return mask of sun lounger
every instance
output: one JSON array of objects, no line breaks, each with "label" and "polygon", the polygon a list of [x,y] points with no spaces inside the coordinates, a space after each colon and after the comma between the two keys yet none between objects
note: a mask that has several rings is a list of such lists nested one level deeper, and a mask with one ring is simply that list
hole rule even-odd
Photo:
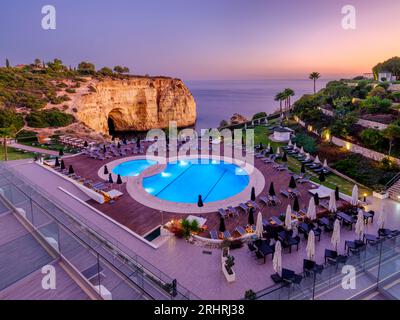
[{"label": "sun lounger", "polygon": [[240,203],[239,206],[243,211],[247,212],[247,211],[249,208],[246,204],[242,203]]},{"label": "sun lounger", "polygon": [[221,217],[226,218],[227,216],[225,209],[221,208],[217,210],[219,211],[218,212]]},{"label": "sun lounger", "polygon": [[291,197],[290,196],[288,192],[284,190],[283,191],[281,188],[280,193],[287,198]]},{"label": "sun lounger", "polygon": [[[250,207],[251,206],[255,208],[256,210],[258,208],[258,204],[254,201],[251,200],[247,202],[248,207]],[[250,203],[250,206],[249,205]]]},{"label": "sun lounger", "polygon": [[242,236],[246,234],[246,232],[244,228],[240,226],[239,226],[235,228],[235,232],[236,231]]},{"label": "sun lounger", "polygon": [[229,231],[228,232],[227,230],[223,232],[223,238],[226,239],[231,238],[232,237]]},{"label": "sun lounger", "polygon": [[265,196],[262,196],[259,198],[261,202],[262,202],[266,205],[270,205],[270,200],[269,198]]},{"label": "sun lounger", "polygon": [[230,206],[227,208],[229,212],[233,215],[234,215],[238,216],[238,212],[237,209],[231,206]]},{"label": "sun lounger", "polygon": [[217,231],[213,230],[211,231],[210,232],[210,238],[214,240],[217,240],[218,239],[218,235]]},{"label": "sun lounger", "polygon": [[276,216],[272,216],[271,219],[272,222],[274,222],[270,224],[274,224],[278,226],[283,226],[284,223],[277,217]]}]

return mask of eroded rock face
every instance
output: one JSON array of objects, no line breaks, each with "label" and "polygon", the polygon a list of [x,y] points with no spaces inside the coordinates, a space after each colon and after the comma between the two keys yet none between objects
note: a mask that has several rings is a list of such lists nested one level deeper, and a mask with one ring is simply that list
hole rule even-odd
[{"label": "eroded rock face", "polygon": [[193,96],[181,80],[168,78],[133,78],[126,80],[104,80],[93,85],[94,90],[88,94],[82,95],[76,102],[76,118],[95,131],[107,134],[109,132],[108,121],[109,116],[113,121],[115,126],[115,130],[120,131],[146,131],[151,129],[168,127],[170,121],[177,121],[178,128],[193,125],[196,119],[196,105]]}]

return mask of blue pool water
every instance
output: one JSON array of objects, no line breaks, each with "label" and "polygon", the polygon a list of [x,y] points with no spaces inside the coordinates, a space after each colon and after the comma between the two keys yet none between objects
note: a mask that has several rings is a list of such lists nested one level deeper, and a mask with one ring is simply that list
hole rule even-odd
[{"label": "blue pool water", "polygon": [[113,168],[112,172],[115,174],[119,174],[122,176],[138,176],[142,171],[151,166],[157,163],[156,161],[142,159],[144,160],[134,160],[122,163]]},{"label": "blue pool water", "polygon": [[[160,199],[176,202],[189,203],[197,203],[198,199],[198,195],[202,195],[204,203],[222,200],[235,195],[239,193],[245,189],[249,182],[248,174],[234,164],[222,162],[216,163],[209,162],[206,164],[201,163],[199,159],[182,161],[174,164],[168,164],[164,171],[158,174],[143,179],[143,186],[147,192]],[[238,169],[242,174],[236,174]]]}]

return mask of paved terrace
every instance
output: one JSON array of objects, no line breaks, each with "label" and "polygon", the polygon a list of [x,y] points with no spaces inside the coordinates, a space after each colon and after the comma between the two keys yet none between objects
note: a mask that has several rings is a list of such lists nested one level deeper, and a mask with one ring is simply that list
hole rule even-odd
[{"label": "paved terrace", "polygon": [[[179,214],[166,211],[162,213],[158,210],[147,207],[130,197],[126,190],[126,182],[121,186],[114,184],[112,188],[119,189],[126,194],[113,204],[99,204],[93,200],[86,201],[91,205],[138,234],[143,235],[160,225],[164,224],[172,219],[181,219],[188,216],[185,214]],[[278,216],[285,213],[288,204],[293,205],[293,199],[288,199],[278,193],[282,189],[287,191],[291,175],[286,171],[278,172],[272,166],[272,164],[266,164],[259,159],[255,159],[255,166],[263,174],[266,183],[263,190],[257,197],[256,202],[258,203],[260,210],[256,210],[254,217],[256,219],[258,211],[262,212],[263,218],[268,218],[272,216]],[[67,168],[72,165],[76,174],[82,177],[96,181],[102,181],[98,176],[99,169],[112,160],[100,160],[92,159],[85,155],[82,155],[64,159]],[[246,227],[249,215],[239,208],[239,217],[228,218],[225,222],[226,228],[234,237],[241,236],[234,230],[238,226]],[[259,199],[260,196],[267,195],[271,181],[274,182],[275,190],[279,198],[282,202],[279,206],[273,207],[266,207]],[[311,194],[307,191],[317,186],[311,183],[305,183],[303,184],[297,184],[297,188],[301,195],[299,202],[301,208],[307,208]],[[206,224],[209,230],[219,230],[220,217],[217,212],[210,212],[199,215],[207,219]],[[204,232],[200,236],[209,237],[209,232]],[[205,204],[204,210],[207,211],[207,204]],[[221,155],[223,155],[223,147],[221,147]],[[250,200],[250,193],[247,198]],[[320,207],[319,211],[324,211]]]},{"label": "paved terrace", "polygon": [[[0,279],[0,300],[30,299],[41,300],[51,300],[55,299],[78,300],[88,299],[88,297],[78,285],[70,277],[61,266],[57,259],[53,259],[35,239],[19,222],[10,211],[6,210],[0,202],[0,274],[2,275]],[[42,274],[41,269],[45,265],[51,265],[55,268],[57,279],[55,290],[47,290],[43,289],[41,283],[44,275]]]},{"label": "paved terrace", "polygon": [[[219,249],[206,248],[191,244],[182,239],[172,238],[158,249],[154,249],[135,237],[127,231],[64,193],[58,187],[62,187],[81,199],[87,200],[86,196],[72,184],[40,167],[26,161],[19,161],[15,167],[28,180],[49,192],[57,201],[74,210],[73,215],[80,219],[86,220],[88,224],[102,230],[105,234],[119,242],[129,249],[141,256],[171,277],[176,278],[179,283],[203,299],[239,299],[243,297],[245,291],[249,289],[257,291],[273,285],[270,275],[274,272],[272,266],[272,261],[267,257],[267,264],[260,264],[255,261],[246,247],[232,251],[235,261],[236,282],[228,284],[221,270],[220,253]],[[294,250],[291,254],[284,252],[282,260],[283,266],[298,272],[302,272],[302,265],[306,248],[306,241],[302,240],[298,251]],[[387,228],[400,228],[400,204],[389,200],[385,200],[388,214]],[[331,248],[330,239],[330,234],[322,233],[321,241],[316,243],[316,262],[322,263],[325,248]],[[344,251],[344,241],[356,239],[355,231],[350,231],[346,228],[342,228],[340,252]],[[367,199],[372,202],[367,209],[378,210],[381,202],[373,199]],[[375,218],[375,223],[366,225],[366,233],[376,233],[377,227]],[[204,254],[204,250],[210,251],[212,254]]]}]

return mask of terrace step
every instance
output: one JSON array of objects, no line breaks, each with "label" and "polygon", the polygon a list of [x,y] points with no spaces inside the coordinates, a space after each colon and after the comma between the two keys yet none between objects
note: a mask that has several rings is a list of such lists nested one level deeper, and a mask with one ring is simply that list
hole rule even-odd
[{"label": "terrace step", "polygon": [[400,201],[400,180],[397,180],[388,190],[389,198],[396,201]]}]

